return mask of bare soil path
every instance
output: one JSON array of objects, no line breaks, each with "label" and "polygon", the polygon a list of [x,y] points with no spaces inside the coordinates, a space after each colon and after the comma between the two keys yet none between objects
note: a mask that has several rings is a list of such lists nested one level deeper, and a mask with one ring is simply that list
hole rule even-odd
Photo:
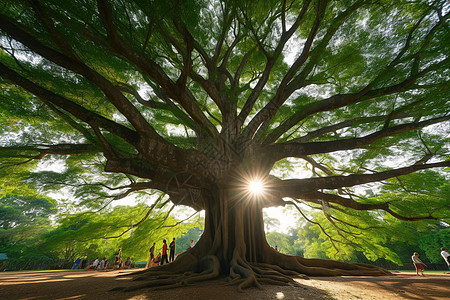
[{"label": "bare soil path", "polygon": [[137,269],[105,272],[87,271],[50,271],[28,272],[10,272],[0,273],[0,300],[33,300],[92,299],[168,300],[173,299],[185,300],[194,299],[198,300],[209,299],[263,299],[325,300],[329,299],[346,300],[358,299],[367,300],[375,299],[392,300],[407,299],[446,300],[450,299],[450,274],[428,274],[424,277],[418,277],[414,274],[408,273],[399,273],[395,276],[372,277],[360,276],[332,277],[314,277],[309,280],[297,279],[298,285],[281,287],[277,286],[264,286],[264,291],[254,288],[238,292],[236,286],[228,286],[224,284],[225,280],[216,280],[177,289],[153,291],[146,289],[126,293],[109,291],[114,287],[133,285],[132,276],[127,276],[133,273]]}]

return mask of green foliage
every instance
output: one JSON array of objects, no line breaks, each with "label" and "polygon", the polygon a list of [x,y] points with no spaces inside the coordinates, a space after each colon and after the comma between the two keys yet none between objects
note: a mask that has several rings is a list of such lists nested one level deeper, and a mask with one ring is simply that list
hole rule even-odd
[{"label": "green foliage", "polygon": [[23,197],[11,195],[6,195],[0,199],[0,228],[4,229],[8,229],[26,225],[33,223],[37,225],[48,223],[48,216],[56,212],[56,201],[49,197],[36,195],[34,196],[23,196]]},{"label": "green foliage", "polygon": [[438,228],[430,228],[430,230],[423,234],[418,238],[418,246],[424,251],[426,256],[430,261],[434,263],[442,261],[442,257],[440,254],[442,248],[449,249],[450,233],[450,229],[447,225],[447,227],[440,228],[436,226]]},{"label": "green foliage", "polygon": [[[171,236],[177,237],[187,232],[191,227],[198,226],[198,222],[183,224],[172,227],[178,221],[173,217],[167,217],[167,212],[157,210],[143,220],[149,208],[142,204],[134,206],[117,206],[110,211],[101,211],[97,213],[91,213],[87,212],[68,215],[60,219],[57,227],[43,236],[44,241],[41,246],[49,252],[55,252],[61,256],[68,249],[73,249],[77,256],[100,257],[104,256],[111,260],[120,247],[124,257],[130,256],[133,261],[142,261],[148,259],[148,250],[154,242],[157,242],[157,252],[162,247],[162,239],[171,240]],[[138,227],[131,226],[141,221]]]},{"label": "green foliage", "polygon": [[[0,229],[0,248],[8,254],[9,259],[3,267],[17,269],[62,268],[71,268],[75,259],[80,257],[91,259],[106,256],[111,262],[120,247],[124,257],[130,256],[133,262],[148,260],[148,250],[155,241],[157,246],[155,252],[161,251],[163,238],[170,241],[173,237],[177,238],[177,253],[184,251],[190,245],[190,239],[198,240],[201,233],[202,219],[181,223],[172,216],[167,217],[167,212],[160,210],[153,211],[144,221],[143,218],[149,208],[142,204],[134,206],[119,206],[96,213],[86,212],[59,216],[54,225],[50,225],[48,214],[55,210],[48,210],[46,215],[42,219],[48,222],[29,218],[22,223],[6,229]],[[137,227],[130,226],[142,221]],[[189,242],[186,247],[188,238]]]},{"label": "green foliage", "polygon": [[47,267],[51,267],[55,268],[60,267],[60,262],[58,257],[41,251],[40,246],[42,234],[51,230],[51,216],[57,212],[56,201],[49,197],[36,194],[33,195],[30,190],[24,190],[29,193],[24,193],[24,197],[13,194],[7,194],[0,198],[0,249],[8,255],[8,260],[2,264],[1,268],[24,269]]},{"label": "green foliage", "polygon": [[304,256],[301,240],[297,238],[295,229],[289,234],[282,233],[276,232],[271,232],[266,235],[267,242],[272,248],[276,247],[279,252],[286,254]]},{"label": "green foliage", "polygon": [[[191,242],[193,240],[195,245],[197,243],[201,236],[203,232],[202,226],[197,227],[189,228],[187,232],[186,232],[181,236],[179,236],[176,240],[176,254],[180,254],[181,253],[187,249],[190,248]],[[202,222],[201,222],[201,226],[204,223]]]},{"label": "green foliage", "polygon": [[299,228],[298,237],[305,256],[311,258],[328,258],[355,262],[361,253],[367,260],[375,262],[379,259],[384,259],[401,265],[405,262],[409,262],[413,252],[420,252],[424,254],[423,259],[430,262],[440,262],[440,247],[446,247],[450,228],[448,221],[448,207],[450,206],[449,187],[448,179],[443,175],[437,172],[428,170],[400,177],[383,186],[383,190],[379,192],[380,196],[375,196],[359,200],[368,203],[393,203],[396,208],[402,211],[408,211],[412,217],[422,215],[424,211],[428,211],[438,218],[438,220],[425,220],[413,222],[402,221],[384,212],[353,211],[348,209],[338,208],[322,208],[309,213],[310,217],[317,223],[321,225],[322,229],[313,223],[305,223]]}]

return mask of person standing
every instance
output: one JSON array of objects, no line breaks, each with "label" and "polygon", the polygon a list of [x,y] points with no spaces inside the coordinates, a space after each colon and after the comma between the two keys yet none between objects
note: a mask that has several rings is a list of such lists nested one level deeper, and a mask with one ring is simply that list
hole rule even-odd
[{"label": "person standing", "polygon": [[449,269],[450,269],[450,253],[446,250],[448,249],[442,248],[441,249],[441,255],[444,259]]},{"label": "person standing", "polygon": [[169,247],[170,249],[169,262],[173,262],[175,258],[175,238],[172,239],[174,240],[170,243]]},{"label": "person standing", "polygon": [[421,272],[422,276],[424,276],[423,271],[424,271],[424,267],[422,265],[426,266],[427,268],[427,265],[420,260],[419,255],[416,251],[412,256],[412,260],[415,267],[416,269],[416,273],[418,277],[419,275],[419,269]]},{"label": "person standing", "polygon": [[149,249],[150,255],[150,257],[147,263],[145,268],[147,268],[151,267],[154,261],[154,256],[155,244],[157,243],[153,243],[152,247]]},{"label": "person standing", "polygon": [[168,263],[167,254],[167,246],[165,238],[163,241],[163,245],[162,252],[161,262],[160,264],[162,265],[166,263]]},{"label": "person standing", "polygon": [[113,270],[115,270],[117,264],[119,270],[120,269],[123,267],[122,253],[121,248],[119,248],[118,253],[115,257],[115,261],[114,263]]},{"label": "person standing", "polygon": [[191,240],[190,248],[193,248],[195,245],[194,240]]}]

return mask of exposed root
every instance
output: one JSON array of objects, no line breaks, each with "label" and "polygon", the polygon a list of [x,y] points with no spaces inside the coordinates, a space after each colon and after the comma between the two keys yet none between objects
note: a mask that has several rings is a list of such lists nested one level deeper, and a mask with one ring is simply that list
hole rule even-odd
[{"label": "exposed root", "polygon": [[292,270],[283,269],[277,265],[273,265],[264,263],[252,263],[253,268],[257,273],[272,274],[282,274],[289,278],[293,276],[308,280],[309,278],[308,276],[304,275]]},{"label": "exposed root", "polygon": [[[264,284],[285,286],[297,284],[293,278],[309,279],[305,274],[313,276],[330,276],[363,275],[369,276],[392,275],[389,271],[375,266],[360,264],[351,264],[329,260],[311,259],[287,255],[273,251],[270,247],[259,249],[259,256],[245,256],[245,247],[236,247],[233,251],[231,261],[221,263],[216,255],[206,255],[205,251],[201,253],[189,252],[179,256],[175,262],[135,273],[135,280],[141,283],[132,286],[115,288],[114,291],[132,291],[145,288],[155,290],[177,288],[203,281],[219,278],[219,276],[227,276],[226,285],[236,285],[239,291],[253,286],[261,289]],[[220,269],[226,265],[226,269]]]},{"label": "exposed root", "polygon": [[[353,275],[366,276],[376,276],[393,275],[390,272],[382,268],[376,266],[364,264],[353,264],[330,260],[316,259],[306,259],[301,257],[282,255],[284,254],[278,254],[290,258],[295,258],[293,259],[288,259],[288,263],[293,265],[302,270],[299,271],[314,276],[349,276]],[[281,267],[285,267],[284,265]]]},{"label": "exposed root", "polygon": [[[213,279],[218,277],[220,273],[220,264],[218,258],[210,255],[203,258],[196,264],[201,270],[199,273],[193,272],[192,270],[184,272],[176,272],[184,268],[187,264],[181,263],[177,266],[175,262],[174,262],[172,267],[171,264],[161,266],[161,268],[145,270],[146,271],[137,272],[137,274],[144,275],[133,279],[139,281],[145,280],[145,283],[126,287],[118,287],[113,289],[113,291],[132,291],[145,288],[150,288],[154,290],[176,288],[197,282]],[[176,271],[171,272],[165,270],[171,269]]]},{"label": "exposed root", "polygon": [[270,279],[271,278],[262,278],[258,279],[258,282],[262,284],[270,285],[285,286],[289,286],[289,283],[286,283],[282,281]]},{"label": "exposed root", "polygon": [[261,284],[258,282],[254,272],[249,264],[244,261],[238,253],[240,249],[236,248],[234,251],[233,258],[230,265],[230,275],[237,279],[238,277],[243,279],[243,281],[236,281],[239,283],[238,290],[240,291],[251,286],[255,286],[260,289],[262,289]]},{"label": "exposed root", "polygon": [[[327,260],[310,260],[300,257],[292,256],[276,253],[268,259],[266,263],[249,262],[239,254],[237,248],[229,265],[229,270],[226,285],[236,285],[239,291],[251,287],[256,287],[262,289],[263,284],[286,286],[295,284],[294,277],[305,279],[309,279],[304,273],[311,274],[317,276],[372,275],[370,276],[390,275],[390,272],[381,268],[375,266],[360,264],[351,264]],[[119,287],[112,290],[117,291],[132,291],[145,288],[149,288],[153,290],[177,288],[198,282],[218,278],[221,274],[221,269],[218,257],[213,255],[208,255],[199,260],[195,260],[195,264],[181,261],[177,264],[176,262],[159,267],[134,273],[140,275],[133,280],[140,281],[145,280],[145,283],[124,287]],[[188,256],[182,259],[193,259]]]}]

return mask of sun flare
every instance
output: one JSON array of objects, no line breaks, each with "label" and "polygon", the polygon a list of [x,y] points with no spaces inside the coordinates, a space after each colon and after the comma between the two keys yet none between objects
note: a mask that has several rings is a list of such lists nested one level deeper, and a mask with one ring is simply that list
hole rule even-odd
[{"label": "sun flare", "polygon": [[249,189],[250,193],[257,195],[263,193],[264,189],[263,183],[259,180],[254,180],[249,183]]}]

